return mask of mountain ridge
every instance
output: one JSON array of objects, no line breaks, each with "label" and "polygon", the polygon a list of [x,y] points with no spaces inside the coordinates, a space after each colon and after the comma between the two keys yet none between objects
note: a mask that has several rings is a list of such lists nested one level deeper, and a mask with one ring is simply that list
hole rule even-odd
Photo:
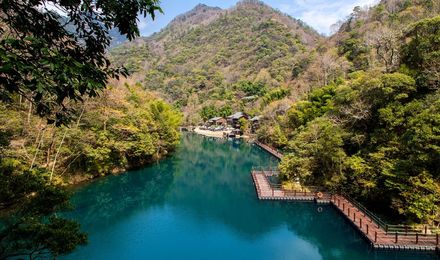
[{"label": "mountain ridge", "polygon": [[[232,110],[243,110],[251,114],[259,114],[265,105],[274,100],[280,100],[291,94],[296,96],[305,91],[304,84],[298,82],[291,92],[286,90],[295,76],[291,64],[307,63],[315,48],[324,38],[309,26],[259,1],[247,0],[238,2],[234,7],[226,9],[199,4],[189,11],[178,16],[163,29],[149,37],[144,37],[111,50],[112,63],[118,66],[125,65],[133,75],[132,79],[149,90],[157,91],[160,95],[183,110],[188,122],[196,123],[204,119],[199,116],[202,110],[209,106],[230,108]],[[247,80],[256,88],[260,86],[265,89],[251,102],[242,100],[254,92],[245,87]]]}]

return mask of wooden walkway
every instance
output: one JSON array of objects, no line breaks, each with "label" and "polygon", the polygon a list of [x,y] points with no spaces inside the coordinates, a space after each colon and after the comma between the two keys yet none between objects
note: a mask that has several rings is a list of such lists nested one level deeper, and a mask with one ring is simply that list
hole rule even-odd
[{"label": "wooden walkway", "polygon": [[327,194],[323,194],[322,198],[318,198],[316,192],[289,190],[285,190],[280,187],[276,188],[272,187],[268,178],[269,177],[275,175],[273,171],[253,171],[252,174],[253,181],[257,192],[258,199],[263,200],[278,200],[301,201],[315,201],[319,203],[330,203],[330,198]]},{"label": "wooden walkway", "polygon": [[370,243],[374,248],[381,249],[415,250],[430,251],[435,251],[439,250],[439,235],[437,234],[408,233],[394,232],[388,232],[378,223],[373,218],[373,217],[358,207],[351,201],[341,195],[331,195],[331,203],[339,210]]},{"label": "wooden walkway", "polygon": [[398,232],[392,233],[386,231],[374,218],[370,213],[362,209],[353,201],[348,199],[342,195],[337,195],[321,192],[322,196],[318,199],[317,192],[291,191],[282,190],[283,187],[271,185],[269,177],[277,174],[272,171],[258,170],[253,170],[251,175],[257,192],[258,199],[263,200],[307,201],[314,201],[318,203],[329,203],[335,207],[364,237],[374,248],[379,249],[411,250],[432,251],[438,251],[440,247],[438,234],[407,233],[403,234]]},{"label": "wooden walkway", "polygon": [[284,155],[277,150],[267,145],[256,140],[253,142],[258,146],[263,149],[277,158],[281,160],[283,156]]}]

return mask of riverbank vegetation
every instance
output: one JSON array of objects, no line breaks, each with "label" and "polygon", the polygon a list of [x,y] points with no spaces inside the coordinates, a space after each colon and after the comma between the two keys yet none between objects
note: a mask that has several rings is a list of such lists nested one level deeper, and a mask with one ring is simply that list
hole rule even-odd
[{"label": "riverbank vegetation", "polygon": [[107,56],[107,49],[110,44],[109,30],[116,28],[121,34],[129,39],[139,36],[137,17],[140,13],[153,17],[160,9],[157,1],[134,1],[130,3],[117,1],[82,1],[78,2],[40,1],[4,1],[0,2],[0,58],[0,214],[0,258],[52,258],[71,252],[78,246],[87,243],[87,235],[81,231],[78,223],[61,217],[60,212],[71,209],[69,192],[65,189],[65,185],[141,166],[159,159],[174,149],[179,141],[178,127],[181,120],[180,113],[166,103],[135,85],[109,84],[109,79],[127,76],[127,69],[111,66]]},{"label": "riverbank vegetation", "polygon": [[[55,248],[44,248],[55,255],[73,250],[75,244],[85,243],[85,235],[79,232],[79,226],[73,222],[58,218],[53,218],[53,213],[69,209],[69,195],[64,186],[69,183],[75,183],[97,177],[120,172],[158,160],[174,150],[180,139],[178,128],[181,121],[180,113],[163,101],[146,92],[136,85],[132,86],[127,85],[121,86],[109,87],[98,97],[86,99],[75,108],[77,113],[71,123],[58,127],[48,124],[46,120],[33,114],[30,102],[21,102],[3,103],[0,107],[0,132],[2,140],[0,166],[2,187],[0,191],[1,198],[0,209],[15,212],[8,227],[2,230],[2,248],[7,252],[13,252],[26,246],[38,245],[41,237],[49,237],[47,246]],[[23,238],[23,244],[9,248],[13,242]],[[26,223],[23,231],[22,226],[17,227],[18,223]],[[51,221],[46,224],[42,224],[47,218]],[[42,207],[49,207],[41,213]],[[33,216],[32,222],[29,217]]]},{"label": "riverbank vegetation", "polygon": [[[264,127],[260,131],[259,138],[287,152],[279,167],[284,180],[299,181],[304,184],[321,186],[333,191],[343,191],[355,197],[377,212],[395,221],[403,221],[409,223],[440,223],[440,127],[439,56],[440,16],[420,20],[408,26],[402,34],[390,35],[381,35],[380,43],[366,52],[352,51],[348,55],[346,50],[354,41],[359,45],[363,44],[364,37],[357,36],[352,32],[372,25],[370,18],[355,20],[348,39],[341,39],[338,45],[341,49],[341,53],[354,61],[346,77],[338,77],[325,87],[315,89],[304,99],[294,104],[286,113]],[[402,15],[406,8],[419,8],[424,5],[413,4],[398,10],[391,17]],[[385,5],[381,4],[369,11],[369,15],[385,10]],[[363,57],[366,61],[365,65],[357,64]],[[382,16],[381,20],[390,22]],[[352,22],[348,21],[345,26]]]},{"label": "riverbank vegetation", "polygon": [[75,109],[77,113],[74,121],[68,125],[57,127],[51,124],[47,124],[46,120],[29,113],[32,106],[30,102],[3,104],[0,108],[1,117],[0,128],[9,144],[2,152],[5,157],[12,158],[31,168],[43,168],[49,170],[51,178],[55,178],[60,182],[75,182],[122,171],[141,166],[147,163],[157,160],[172,151],[179,142],[179,134],[178,129],[181,120],[179,112],[163,101],[146,92],[136,85],[132,86],[126,84],[122,86],[109,87],[97,98],[88,98]]}]

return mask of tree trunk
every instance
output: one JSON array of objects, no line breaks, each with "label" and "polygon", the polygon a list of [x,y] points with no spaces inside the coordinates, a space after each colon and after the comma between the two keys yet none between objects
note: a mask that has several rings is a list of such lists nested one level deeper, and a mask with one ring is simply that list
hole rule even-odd
[{"label": "tree trunk", "polygon": [[59,154],[63,144],[65,138],[68,130],[68,129],[67,127],[64,133],[61,141],[56,154],[54,160],[51,171],[50,177],[50,181],[52,181],[53,175],[57,160]]},{"label": "tree trunk", "polygon": [[50,144],[48,147],[46,154],[46,166],[49,167],[50,165],[50,157],[52,153],[53,148],[55,143],[55,139],[56,133],[57,132],[55,128],[52,128],[53,132],[51,137]]},{"label": "tree trunk", "polygon": [[32,102],[29,102],[29,108],[28,112],[27,121],[28,127],[30,127],[30,123],[32,111]]},{"label": "tree trunk", "polygon": [[36,149],[32,162],[30,167],[30,171],[32,169],[34,165],[41,146],[44,138],[44,133],[46,130],[46,128],[44,128],[40,130],[41,134],[41,136]]}]

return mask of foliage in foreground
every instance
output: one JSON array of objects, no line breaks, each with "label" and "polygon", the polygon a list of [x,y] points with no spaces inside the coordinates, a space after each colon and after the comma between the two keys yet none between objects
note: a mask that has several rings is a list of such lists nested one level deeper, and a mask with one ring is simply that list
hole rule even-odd
[{"label": "foliage in foreground", "polygon": [[[157,158],[173,148],[178,137],[175,130],[180,116],[174,117],[170,107],[161,101],[140,99],[129,104],[138,108],[133,116],[127,115],[131,106],[116,102],[116,107],[102,106],[106,109],[99,122],[91,119],[93,111],[87,109],[87,105],[98,106],[97,101],[83,102],[85,98],[98,96],[107,85],[108,79],[127,74],[125,70],[111,67],[106,55],[110,42],[109,30],[116,28],[130,40],[139,35],[138,14],[154,17],[156,12],[161,11],[156,0],[102,1],[74,1],[40,0],[30,1],[0,0],[0,7],[0,170],[0,211],[6,215],[0,220],[0,258],[12,257],[19,258],[55,257],[72,252],[77,246],[86,243],[86,235],[80,231],[79,224],[59,217],[56,213],[69,208],[69,195],[60,184],[63,179],[70,179],[61,168],[74,172],[91,172],[95,175],[105,174],[117,167],[123,168],[136,166]],[[56,8],[67,17],[62,17],[50,8]],[[88,124],[81,125],[83,116],[89,119]],[[118,139],[127,142],[118,143]],[[76,124],[71,122],[76,117]]]},{"label": "foliage in foreground", "polygon": [[[16,93],[33,102],[39,116],[47,117],[49,121],[60,125],[69,120],[73,109],[66,104],[72,101],[82,101],[84,96],[96,97],[105,87],[109,78],[117,77],[121,74],[126,75],[125,70],[111,67],[106,55],[106,50],[110,43],[109,29],[116,28],[131,40],[140,34],[137,24],[138,13],[154,18],[157,11],[161,11],[157,0],[106,1],[101,0],[69,1],[47,0],[26,1],[2,0],[0,4],[0,55],[1,59],[0,88],[0,99],[4,101],[10,101]],[[63,13],[66,17],[62,18],[58,13],[50,9],[51,5]]]},{"label": "foliage in foreground", "polygon": [[0,158],[0,210],[4,212],[7,212],[8,216],[1,219],[0,224],[0,259],[11,257],[28,257],[32,259],[39,257],[53,257],[71,252],[79,245],[85,244],[87,240],[86,234],[80,231],[79,223],[56,216],[58,212],[70,209],[69,199],[70,197],[63,187],[51,184],[49,180],[49,173],[43,169],[30,169],[17,160],[9,158]]}]

